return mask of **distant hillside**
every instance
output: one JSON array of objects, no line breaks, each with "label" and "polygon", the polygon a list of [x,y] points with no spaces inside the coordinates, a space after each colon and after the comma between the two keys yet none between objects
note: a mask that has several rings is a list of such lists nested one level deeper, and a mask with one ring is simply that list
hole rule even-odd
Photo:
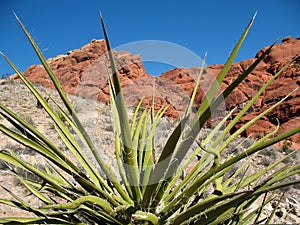
[{"label": "distant hillside", "polygon": [[[135,104],[143,97],[147,97],[144,100],[144,105],[148,105],[154,92],[155,98],[155,105],[157,109],[164,105],[171,105],[165,114],[171,118],[175,118],[181,114],[191,94],[194,85],[195,79],[199,72],[199,68],[178,68],[165,72],[159,76],[153,77],[146,72],[141,59],[141,55],[133,55],[128,52],[115,52],[115,56],[120,75],[121,82],[128,103]],[[104,40],[92,40],[91,42],[79,49],[70,51],[65,55],[60,55],[48,60],[52,69],[58,77],[66,92],[87,98],[91,98],[105,103],[109,103],[109,91],[107,79],[107,71],[106,66],[108,62],[106,54],[106,48]],[[300,62],[296,62],[280,75],[269,87],[257,101],[247,115],[242,118],[240,123],[236,125],[233,131],[249,121],[268,107],[293,91],[288,100],[243,133],[244,138],[250,135],[256,137],[274,130],[279,120],[280,126],[279,133],[300,125],[300,89],[296,89],[300,86]],[[294,39],[290,37],[285,37],[282,42],[274,47],[271,52],[265,59],[231,95],[226,100],[226,104],[221,111],[229,110],[237,106],[238,109],[242,108],[251,97],[287,62],[300,52],[300,37]],[[208,86],[221,69],[223,65],[210,65],[206,69],[202,79],[201,87],[198,91],[194,108],[198,107]],[[31,65],[24,73],[30,81],[39,83],[48,88],[53,88],[53,85],[41,65]],[[226,78],[221,87],[225,88],[231,81],[248,68],[248,66],[268,47],[264,47],[255,57],[234,64],[230,70]],[[300,144],[300,134],[292,137],[292,142]],[[211,126],[212,121],[206,126]]]}]

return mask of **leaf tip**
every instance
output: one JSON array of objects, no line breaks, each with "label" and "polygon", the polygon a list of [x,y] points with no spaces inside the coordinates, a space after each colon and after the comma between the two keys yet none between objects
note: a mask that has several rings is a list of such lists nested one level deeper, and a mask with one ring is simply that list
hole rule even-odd
[{"label": "leaf tip", "polygon": [[254,20],[256,17],[258,13],[258,9],[254,14],[252,18]]},{"label": "leaf tip", "polygon": [[251,27],[257,15],[258,11],[256,11],[253,16],[249,24]]},{"label": "leaf tip", "polygon": [[18,16],[15,11],[12,11],[12,12],[17,20],[19,23],[20,21],[20,20]]},{"label": "leaf tip", "polygon": [[205,63],[207,59],[208,51],[206,51],[204,55],[203,62]]}]

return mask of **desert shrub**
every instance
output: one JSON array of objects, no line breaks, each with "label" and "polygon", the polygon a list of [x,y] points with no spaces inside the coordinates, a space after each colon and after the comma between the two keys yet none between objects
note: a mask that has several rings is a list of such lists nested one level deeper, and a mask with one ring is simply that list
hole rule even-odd
[{"label": "desert shrub", "polygon": [[[0,123],[0,131],[20,143],[35,151],[46,159],[48,167],[37,167],[21,158],[12,150],[7,149],[0,152],[0,159],[35,175],[40,178],[32,180],[20,177],[20,181],[37,198],[44,204],[37,206],[23,200],[8,190],[14,200],[0,199],[1,203],[31,212],[37,216],[30,218],[0,218],[1,224],[167,224],[177,225],[216,224],[248,224],[272,220],[273,213],[266,218],[261,218],[262,209],[275,197],[273,191],[300,183],[299,179],[285,180],[300,174],[299,162],[283,168],[276,169],[282,161],[294,154],[293,152],[282,158],[269,163],[267,167],[258,171],[248,170],[256,153],[300,131],[300,126],[274,138],[277,129],[253,142],[248,142],[241,148],[243,142],[237,139],[242,132],[285,100],[284,98],[230,135],[230,131],[244,114],[248,111],[259,96],[278,75],[293,62],[288,63],[264,85],[230,122],[226,123],[233,113],[233,109],[220,121],[214,129],[207,131],[202,127],[210,119],[212,114],[224,100],[247,76],[270,51],[272,46],[265,51],[255,62],[225,89],[219,92],[219,88],[231,65],[252,24],[254,17],[245,30],[220,73],[216,78],[193,117],[191,117],[193,104],[205,63],[204,62],[189,103],[184,114],[172,128],[160,151],[156,150],[155,139],[159,125],[167,107],[154,112],[154,102],[150,109],[140,110],[141,105],[137,106],[130,124],[117,71],[102,17],[101,19],[109,55],[108,81],[110,85],[112,114],[115,132],[115,162],[105,162],[101,149],[96,148],[81,123],[73,106],[68,99],[56,77],[51,70],[41,52],[19,19],[18,20],[60,95],[66,112],[57,104],[55,108],[51,107],[33,86],[5,55],[4,57],[34,95],[51,118],[55,129],[68,150],[73,155],[73,160],[29,123],[0,103],[0,115],[8,119],[18,130],[17,132]],[[55,112],[57,107],[62,116]],[[253,203],[261,201],[257,206]],[[226,148],[233,151],[225,152]],[[224,175],[230,171],[230,175]]]},{"label": "desert shrub", "polygon": [[292,142],[291,141],[286,139],[286,140],[283,141],[282,151],[283,149],[283,151],[287,151],[291,148],[292,144]]}]

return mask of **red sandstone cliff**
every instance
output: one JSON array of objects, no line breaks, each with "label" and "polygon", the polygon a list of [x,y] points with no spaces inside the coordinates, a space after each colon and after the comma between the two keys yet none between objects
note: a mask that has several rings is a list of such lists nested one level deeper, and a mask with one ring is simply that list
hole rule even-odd
[{"label": "red sandstone cliff", "polygon": [[[158,108],[169,103],[170,107],[166,113],[170,117],[174,118],[181,114],[190,96],[193,89],[195,78],[199,72],[199,68],[177,68],[166,72],[156,77],[147,74],[141,60],[141,55],[133,55],[127,52],[114,52],[125,97],[129,103],[135,104],[145,95],[144,105],[151,104],[151,99],[153,92],[155,95],[155,107]],[[107,62],[106,49],[104,40],[93,40],[88,44],[79,49],[68,52],[67,55],[61,55],[48,60],[49,63],[54,72],[58,77],[64,89],[71,94],[75,94],[105,102],[109,102],[109,91],[107,79]],[[274,129],[279,121],[280,125],[279,133],[300,125],[300,89],[296,89],[300,86],[300,62],[298,61],[292,65],[285,71],[273,82],[256,102],[251,110],[241,120],[235,129],[249,121],[265,109],[293,91],[290,97],[281,105],[243,133],[244,136],[264,134]],[[229,110],[235,107],[242,108],[245,103],[288,61],[296,55],[300,53],[300,37],[294,39],[287,37],[281,43],[274,47],[264,60],[258,66],[226,100],[226,103],[221,110]],[[221,69],[223,65],[211,65],[206,68],[197,94],[195,108],[199,105],[204,94],[207,90],[213,79]],[[27,78],[33,82],[37,82],[48,88],[53,88],[52,84],[41,65],[31,65],[24,73]],[[252,58],[233,64],[222,86],[224,88],[250,65],[256,58]],[[292,138],[293,142],[300,143],[300,133]],[[267,47],[257,53],[257,58]]]}]

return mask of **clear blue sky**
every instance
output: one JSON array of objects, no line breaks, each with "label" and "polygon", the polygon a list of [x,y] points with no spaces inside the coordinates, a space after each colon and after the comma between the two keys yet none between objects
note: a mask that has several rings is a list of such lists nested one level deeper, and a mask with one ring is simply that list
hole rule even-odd
[{"label": "clear blue sky", "polygon": [[[100,27],[99,12],[101,10],[107,25],[112,47],[116,47],[131,42],[145,40],[161,40],[175,43],[187,48],[201,57],[208,51],[207,64],[224,63],[245,27],[254,13],[258,11],[255,22],[236,60],[240,61],[254,56],[261,48],[271,44],[277,39],[281,39],[289,35],[293,37],[300,37],[300,0],[213,0],[199,1],[201,0],[179,1],[163,0],[141,1],[133,0],[125,1],[108,0],[104,1],[96,0],[74,1],[64,0],[53,0],[49,1],[39,0],[0,0],[0,50],[5,54],[23,71],[30,65],[39,63],[37,58],[17,23],[11,11],[15,11],[32,35],[47,58],[78,48],[94,39],[102,39],[103,35]],[[13,72],[1,57],[0,62],[0,75]],[[157,74],[167,68],[155,66],[151,69],[149,64],[146,69],[148,73]]]}]

